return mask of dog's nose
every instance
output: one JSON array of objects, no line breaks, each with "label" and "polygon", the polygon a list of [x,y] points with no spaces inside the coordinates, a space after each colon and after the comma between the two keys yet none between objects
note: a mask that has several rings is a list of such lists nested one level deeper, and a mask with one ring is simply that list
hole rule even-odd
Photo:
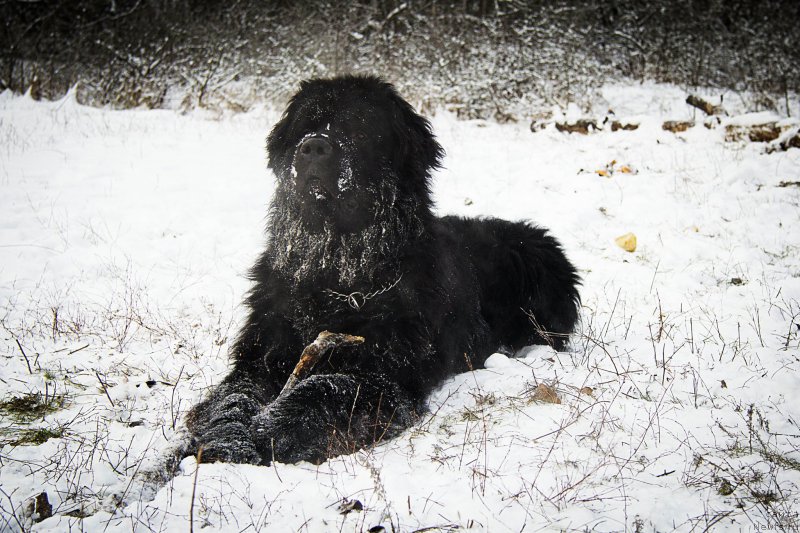
[{"label": "dog's nose", "polygon": [[311,161],[322,161],[329,158],[333,152],[333,146],[325,137],[318,137],[309,137],[301,143],[298,149],[298,157]]}]

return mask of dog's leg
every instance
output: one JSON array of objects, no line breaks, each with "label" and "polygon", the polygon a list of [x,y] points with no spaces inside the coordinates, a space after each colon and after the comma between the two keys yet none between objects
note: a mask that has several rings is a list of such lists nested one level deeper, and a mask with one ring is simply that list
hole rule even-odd
[{"label": "dog's leg", "polygon": [[[240,463],[260,463],[262,459],[251,440],[250,427],[253,417],[278,395],[287,378],[300,351],[300,342],[295,342],[290,329],[283,320],[253,314],[232,350],[234,366],[231,372],[212,392],[209,397],[192,408],[186,418],[186,424],[195,441],[190,453],[196,453],[202,445],[202,462],[222,461]],[[269,339],[261,338],[268,333]]]},{"label": "dog's leg", "polygon": [[273,460],[292,463],[304,460],[319,463],[333,456],[350,453],[396,435],[416,420],[415,406],[409,395],[396,384],[381,375],[357,376],[340,374],[313,375],[273,402],[255,417],[250,429],[255,447],[267,464]]}]

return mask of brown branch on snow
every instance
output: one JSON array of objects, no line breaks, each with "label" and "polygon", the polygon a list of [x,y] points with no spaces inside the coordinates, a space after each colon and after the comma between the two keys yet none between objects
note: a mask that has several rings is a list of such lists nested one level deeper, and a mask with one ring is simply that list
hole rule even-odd
[{"label": "brown branch on snow", "polygon": [[686,100],[686,103],[704,112],[705,114],[710,116],[715,115],[720,115],[725,114],[725,110],[720,106],[716,106],[695,95],[689,95]]},{"label": "brown branch on snow", "polygon": [[285,394],[293,388],[306,377],[328,349],[344,346],[353,346],[363,343],[365,339],[360,336],[322,331],[312,343],[305,347],[298,362],[279,395],[279,397]]}]

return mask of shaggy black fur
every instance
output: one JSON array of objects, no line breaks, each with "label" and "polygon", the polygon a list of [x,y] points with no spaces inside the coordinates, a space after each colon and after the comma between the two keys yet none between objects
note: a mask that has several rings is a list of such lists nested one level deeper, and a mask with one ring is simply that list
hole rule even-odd
[{"label": "shaggy black fur", "polygon": [[[501,347],[512,350],[540,342],[562,349],[578,318],[578,276],[555,239],[536,226],[493,219],[436,218],[432,213],[428,180],[444,154],[428,123],[390,85],[375,77],[347,76],[304,82],[268,138],[269,166],[278,178],[270,213],[268,246],[252,270],[253,288],[247,300],[251,313],[233,348],[233,370],[211,394],[188,414],[187,423],[197,446],[203,445],[203,459],[253,463],[319,461],[391,437],[411,425],[424,410],[426,395],[449,375],[482,365],[486,357]],[[324,330],[364,336],[365,344],[331,351],[311,375],[285,396],[277,396],[306,344]]]}]

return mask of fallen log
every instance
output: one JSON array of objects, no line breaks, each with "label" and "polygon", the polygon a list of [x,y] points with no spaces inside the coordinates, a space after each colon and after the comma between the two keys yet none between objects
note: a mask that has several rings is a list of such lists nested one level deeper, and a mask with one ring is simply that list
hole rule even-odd
[{"label": "fallen log", "polygon": [[704,112],[705,114],[710,116],[715,115],[720,115],[725,114],[725,110],[720,106],[716,106],[695,95],[689,95],[686,100],[686,103]]},{"label": "fallen log", "polygon": [[778,138],[768,144],[766,149],[766,153],[772,153],[778,151],[786,151],[792,148],[800,148],[800,127],[796,127],[785,132]]},{"label": "fallen log", "polygon": [[577,133],[585,135],[589,133],[590,129],[597,132],[598,128],[596,120],[592,119],[579,119],[573,124],[555,122],[556,129],[561,132],[573,133]]},{"label": "fallen log", "polygon": [[662,125],[662,129],[668,131],[675,133],[683,132],[694,126],[694,121],[665,121]]},{"label": "fallen log", "polygon": [[617,130],[632,131],[638,129],[639,125],[638,123],[623,123],[617,120],[613,120],[611,124],[611,131],[614,132],[619,131]]},{"label": "fallen log", "polygon": [[752,125],[751,126],[729,125],[725,126],[725,140],[730,142],[742,140],[746,137],[752,142],[771,142],[778,138],[782,133],[782,129],[774,122],[769,123]]},{"label": "fallen log", "polygon": [[549,123],[550,122],[546,121],[533,120],[530,125],[530,131],[533,133],[544,130],[548,125]]}]

